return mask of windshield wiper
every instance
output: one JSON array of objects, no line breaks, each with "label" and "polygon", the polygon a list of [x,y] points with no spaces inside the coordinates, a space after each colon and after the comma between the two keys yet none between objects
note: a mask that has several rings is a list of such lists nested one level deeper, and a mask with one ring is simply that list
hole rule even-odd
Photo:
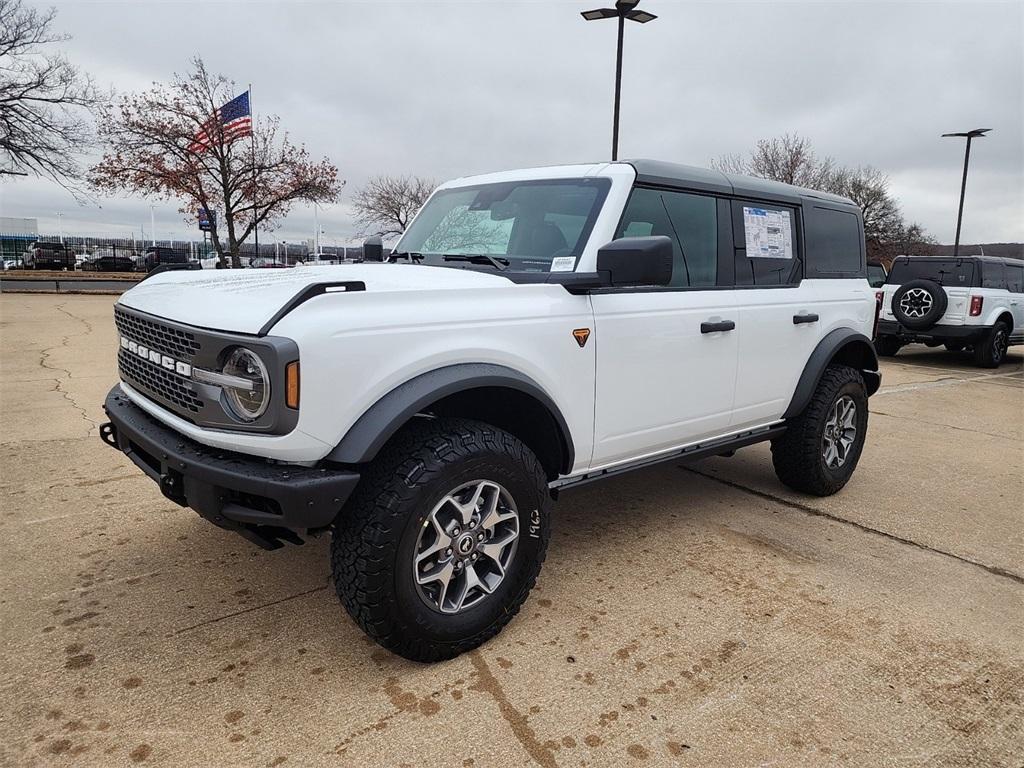
[{"label": "windshield wiper", "polygon": [[509,264],[509,260],[497,258],[486,254],[446,254],[442,257],[444,261],[458,261],[467,262],[475,264],[488,264],[499,270],[505,270]]},{"label": "windshield wiper", "polygon": [[398,259],[403,258],[408,259],[410,263],[422,261],[424,257],[422,253],[416,252],[393,252],[388,257],[388,263],[397,263]]}]

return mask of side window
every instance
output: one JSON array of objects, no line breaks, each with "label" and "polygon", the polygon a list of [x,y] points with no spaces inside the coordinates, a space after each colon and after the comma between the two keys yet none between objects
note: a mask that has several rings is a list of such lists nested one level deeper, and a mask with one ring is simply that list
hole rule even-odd
[{"label": "side window", "polygon": [[734,200],[732,204],[735,253],[735,285],[780,285],[791,284],[799,280],[801,262],[796,234],[796,210],[790,207],[763,203]]},{"label": "side window", "polygon": [[806,250],[804,255],[805,273],[808,277],[820,275],[863,275],[863,241],[860,223],[857,216],[851,212],[818,207],[805,209]]},{"label": "side window", "polygon": [[1024,293],[1024,265],[1015,265],[1009,264],[1005,266],[1008,290],[1015,293]]},{"label": "side window", "polygon": [[984,262],[982,265],[982,288],[1001,289],[1005,290],[1007,287],[1003,265],[999,263]]},{"label": "side window", "polygon": [[631,195],[616,237],[664,235],[672,239],[674,255],[671,287],[703,287],[716,285],[718,246],[717,201],[713,197],[676,192],[636,188]]}]

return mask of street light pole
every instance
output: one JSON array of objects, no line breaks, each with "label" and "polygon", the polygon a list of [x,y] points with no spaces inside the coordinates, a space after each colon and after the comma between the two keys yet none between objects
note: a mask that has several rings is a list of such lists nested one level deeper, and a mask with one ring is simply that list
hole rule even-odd
[{"label": "street light pole", "polygon": [[972,139],[982,137],[992,129],[975,129],[970,131],[944,134],[941,137],[967,137],[966,146],[958,212],[953,258],[958,258],[962,219],[964,205],[966,185],[969,163],[971,143]]},{"label": "street light pole", "polygon": [[590,21],[617,17],[618,27],[613,117],[612,147],[611,160],[617,160],[618,150],[621,85],[624,34],[625,20],[629,20],[644,24],[657,18],[654,14],[643,11],[635,10],[639,0],[617,0],[614,8],[603,8],[586,11],[581,14],[585,20]]}]

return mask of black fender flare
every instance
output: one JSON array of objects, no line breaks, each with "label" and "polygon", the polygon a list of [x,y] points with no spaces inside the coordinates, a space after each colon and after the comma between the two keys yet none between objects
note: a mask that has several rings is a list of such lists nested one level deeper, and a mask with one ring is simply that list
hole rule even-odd
[{"label": "black fender flare", "polygon": [[863,334],[848,328],[840,328],[830,332],[820,341],[808,359],[788,408],[782,416],[787,419],[794,417],[801,413],[810,401],[827,366],[837,357],[860,370],[864,377],[869,397],[878,391],[881,380],[877,356],[871,340]]},{"label": "black fender flare", "polygon": [[390,438],[414,416],[430,405],[452,394],[482,387],[504,387],[522,392],[538,400],[550,413],[556,424],[562,441],[563,471],[568,471],[574,464],[574,447],[570,430],[560,410],[544,389],[531,378],[520,372],[506,366],[482,363],[464,363],[443,367],[417,376],[403,383],[382,397],[361,415],[336,446],[325,458],[329,461],[346,464],[362,464],[371,461]]}]

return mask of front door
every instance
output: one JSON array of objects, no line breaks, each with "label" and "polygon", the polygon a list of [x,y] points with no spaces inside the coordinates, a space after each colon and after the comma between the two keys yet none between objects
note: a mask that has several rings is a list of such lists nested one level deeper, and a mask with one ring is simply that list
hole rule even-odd
[{"label": "front door", "polygon": [[637,188],[632,194],[616,237],[666,235],[674,242],[673,284],[663,289],[612,289],[592,294],[597,349],[594,451],[590,467],[597,468],[646,457],[728,432],[735,387],[738,345],[741,333],[735,291],[716,289],[719,203],[713,196]]}]

